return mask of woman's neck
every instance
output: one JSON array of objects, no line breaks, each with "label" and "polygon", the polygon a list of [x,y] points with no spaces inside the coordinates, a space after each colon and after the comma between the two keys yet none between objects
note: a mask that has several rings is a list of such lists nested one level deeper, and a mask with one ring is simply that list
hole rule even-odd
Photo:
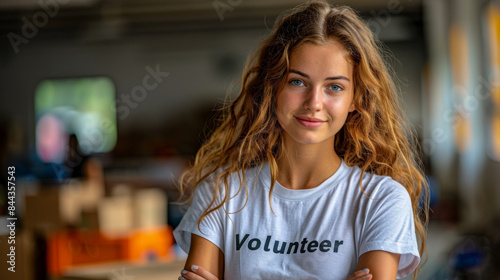
[{"label": "woman's neck", "polygon": [[278,161],[279,174],[277,180],[281,186],[291,189],[305,189],[317,187],[336,172],[340,166],[341,162],[341,158],[335,152],[333,143],[329,140],[324,143],[315,144],[311,145],[294,143],[292,144],[285,143],[285,150],[282,156]]}]

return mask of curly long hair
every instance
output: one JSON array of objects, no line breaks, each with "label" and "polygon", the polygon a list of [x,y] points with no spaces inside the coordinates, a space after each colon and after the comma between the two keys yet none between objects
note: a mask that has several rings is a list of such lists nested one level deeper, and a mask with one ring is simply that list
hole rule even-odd
[{"label": "curly long hair", "polygon": [[[237,173],[240,181],[238,193],[243,190],[248,194],[248,189],[246,185],[245,170],[269,162],[272,183],[269,198],[270,203],[278,172],[277,160],[283,155],[283,130],[278,122],[276,112],[277,94],[284,85],[289,68],[290,53],[303,43],[323,44],[329,40],[336,40],[347,50],[349,58],[354,67],[354,94],[353,101],[356,109],[348,115],[345,125],[335,136],[335,150],[348,166],[359,166],[362,171],[359,182],[362,189],[361,180],[364,172],[390,176],[405,187],[411,198],[416,231],[421,257],[425,249],[425,235],[427,223],[428,203],[421,203],[421,196],[426,197],[426,184],[417,150],[415,134],[405,119],[400,105],[396,86],[382,57],[384,52],[368,27],[354,10],[345,6],[335,7],[323,1],[310,1],[291,10],[278,18],[272,33],[261,45],[258,51],[248,62],[242,75],[241,88],[237,97],[229,104],[223,108],[221,123],[196,154],[194,164],[182,176],[180,182],[181,192],[189,188],[193,190],[197,185],[209,177],[213,177],[215,184],[213,201],[198,222],[211,213],[222,207],[224,203],[231,199],[228,195],[228,183],[231,173]],[[225,188],[224,197],[217,197],[220,189]]]}]

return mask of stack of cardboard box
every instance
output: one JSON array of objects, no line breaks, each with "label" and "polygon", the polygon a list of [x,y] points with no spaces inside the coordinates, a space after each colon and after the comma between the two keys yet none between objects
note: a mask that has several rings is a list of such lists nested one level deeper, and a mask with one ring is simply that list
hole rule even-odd
[{"label": "stack of cardboard box", "polygon": [[[70,267],[107,262],[124,261],[146,262],[151,259],[167,261],[172,259],[171,247],[173,244],[172,229],[167,226],[167,197],[163,190],[151,188],[135,189],[129,186],[121,185],[111,189],[111,195],[105,196],[104,186],[91,181],[71,180],[62,185],[40,189],[34,194],[25,195],[24,215],[18,219],[22,222],[23,230],[16,232],[16,267],[20,269],[14,273],[5,274],[7,267],[0,272],[0,279],[21,279],[25,280],[46,279],[39,274],[47,272],[54,277],[61,275]],[[9,250],[7,236],[0,236],[1,253]],[[6,263],[7,254],[2,254],[2,265]]]}]

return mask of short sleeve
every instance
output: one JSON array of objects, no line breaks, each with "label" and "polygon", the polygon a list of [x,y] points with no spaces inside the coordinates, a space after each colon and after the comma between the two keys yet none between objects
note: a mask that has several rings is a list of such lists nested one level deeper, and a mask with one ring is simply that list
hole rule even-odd
[{"label": "short sleeve", "polygon": [[191,241],[191,234],[195,234],[209,240],[223,251],[223,221],[222,216],[224,213],[221,208],[209,214],[203,219],[198,228],[198,221],[200,217],[205,211],[210,204],[214,196],[213,185],[203,181],[196,189],[190,206],[179,224],[174,231],[174,237],[178,245],[188,254]]},{"label": "short sleeve", "polygon": [[386,185],[380,187],[384,189],[378,192],[370,201],[369,205],[366,209],[366,217],[364,229],[361,238],[360,251],[359,255],[375,250],[381,250],[401,255],[398,268],[397,279],[403,278],[413,272],[420,262],[420,257],[416,238],[412,207],[410,197],[405,188],[395,181],[386,181]]}]

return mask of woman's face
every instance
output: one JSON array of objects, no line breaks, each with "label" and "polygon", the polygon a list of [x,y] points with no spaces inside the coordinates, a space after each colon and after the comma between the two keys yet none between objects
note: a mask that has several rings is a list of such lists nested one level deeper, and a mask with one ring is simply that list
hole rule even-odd
[{"label": "woman's face", "polygon": [[333,147],[335,134],[341,129],[345,122],[348,114],[354,110],[353,99],[353,65],[349,62],[346,50],[333,39],[319,46],[311,43],[302,44],[290,54],[290,68],[285,85],[277,95],[277,118],[284,131],[285,141],[292,141],[303,144],[316,144],[330,141]]}]

